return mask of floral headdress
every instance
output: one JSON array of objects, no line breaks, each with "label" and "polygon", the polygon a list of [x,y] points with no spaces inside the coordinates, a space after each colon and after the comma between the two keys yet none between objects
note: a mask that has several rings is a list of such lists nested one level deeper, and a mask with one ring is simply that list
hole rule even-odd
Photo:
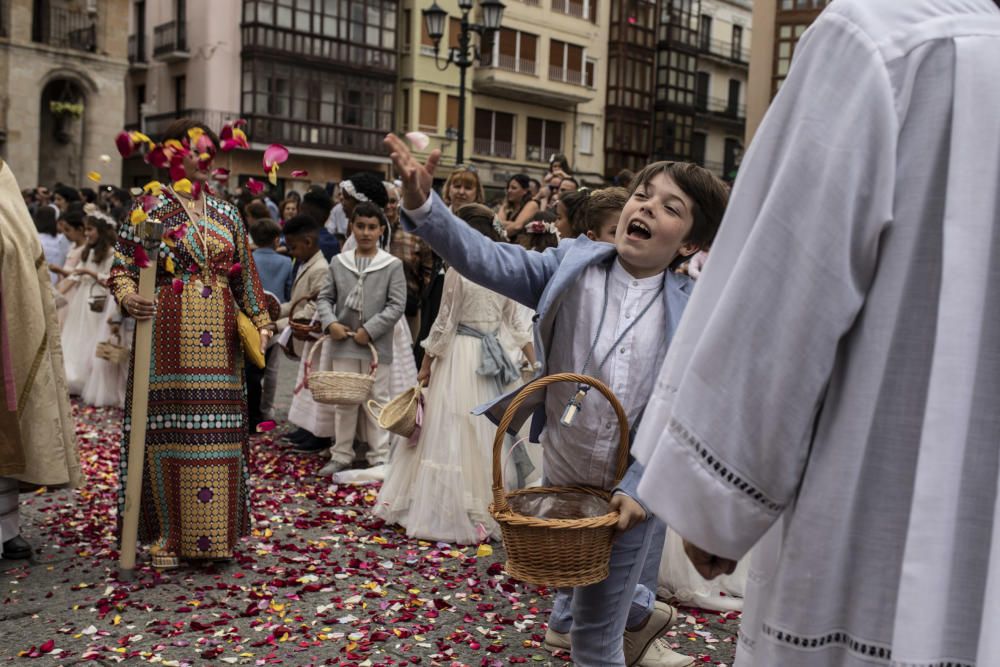
[{"label": "floral headdress", "polygon": [[509,237],[506,230],[500,220],[498,216],[494,216],[492,224],[493,228],[498,234],[503,241],[508,241]]},{"label": "floral headdress", "polygon": [[526,224],[524,228],[524,233],[541,235],[548,234],[554,234],[558,240],[560,237],[559,231],[554,223],[537,220]]}]

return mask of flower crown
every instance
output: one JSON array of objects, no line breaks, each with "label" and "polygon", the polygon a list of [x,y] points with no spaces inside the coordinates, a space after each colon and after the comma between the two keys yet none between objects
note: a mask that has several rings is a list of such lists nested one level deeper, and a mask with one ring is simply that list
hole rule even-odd
[{"label": "flower crown", "polygon": [[524,232],[531,234],[553,234],[559,237],[559,233],[557,228],[554,223],[537,220],[526,224],[524,228]]},{"label": "flower crown", "polygon": [[509,237],[506,230],[498,217],[494,216],[492,224],[493,228],[498,234],[502,240],[506,241],[509,240]]}]

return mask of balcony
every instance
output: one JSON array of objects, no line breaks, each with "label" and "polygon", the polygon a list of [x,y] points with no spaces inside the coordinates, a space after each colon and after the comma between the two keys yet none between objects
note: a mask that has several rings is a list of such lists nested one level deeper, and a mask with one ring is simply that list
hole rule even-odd
[{"label": "balcony", "polygon": [[699,115],[717,120],[734,123],[743,124],[746,118],[746,105],[736,103],[724,98],[696,96],[695,101],[695,107]]},{"label": "balcony", "polygon": [[291,146],[297,146],[370,155],[384,156],[383,139],[392,128],[366,128],[354,126],[336,125],[309,121],[261,116],[248,116],[250,135],[255,143],[279,143]]},{"label": "balcony", "polygon": [[530,99],[544,105],[559,106],[580,104],[594,99],[595,91],[584,86],[584,72],[564,71],[560,68],[550,68],[550,79],[543,82],[538,75],[539,64],[535,61],[502,54],[494,62],[481,65],[475,69],[473,80],[474,91],[514,100]]},{"label": "balcony", "polygon": [[35,5],[44,8],[35,10],[33,17],[33,41],[46,44],[57,48],[74,50],[93,53],[97,51],[96,26],[96,15],[83,11],[73,9],[53,3],[48,5]]},{"label": "balcony", "polygon": [[144,69],[148,67],[144,35],[133,34],[128,37],[128,62],[133,69]]},{"label": "balcony", "polygon": [[699,38],[698,46],[701,53],[730,64],[735,64],[744,67],[748,66],[750,58],[750,51],[731,41],[712,39]]},{"label": "balcony", "polygon": [[475,138],[473,142],[473,153],[477,155],[503,158],[508,159],[514,159],[514,145],[512,141],[502,141],[480,138]]},{"label": "balcony", "polygon": [[158,25],[154,29],[154,35],[153,56],[158,60],[169,63],[188,60],[190,56],[186,39],[186,28],[184,24],[173,21]]},{"label": "balcony", "polygon": [[334,63],[347,66],[367,75],[377,74],[395,78],[397,66],[397,51],[354,43],[318,34],[308,33],[277,27],[266,23],[250,22],[241,25],[243,51],[244,56],[259,54],[284,57],[300,62],[304,60],[326,66]]},{"label": "balcony", "polygon": [[[144,128],[145,133],[154,138],[159,138],[173,121],[180,118],[190,118],[201,122],[217,132],[227,123],[240,118],[240,113],[219,110],[205,109],[196,109],[192,108],[149,115],[145,117]],[[133,128],[140,129],[140,125]]]}]

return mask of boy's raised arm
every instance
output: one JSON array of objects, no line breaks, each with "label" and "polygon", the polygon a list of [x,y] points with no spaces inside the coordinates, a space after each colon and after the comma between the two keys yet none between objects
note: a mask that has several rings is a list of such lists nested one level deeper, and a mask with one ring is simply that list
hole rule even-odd
[{"label": "boy's raised arm", "polygon": [[402,183],[402,219],[404,228],[424,238],[434,250],[461,274],[471,280],[534,309],[537,305],[545,288],[564,255],[558,248],[541,253],[531,252],[520,246],[506,243],[495,243],[453,215],[443,201],[432,192],[433,174],[440,159],[440,151],[433,151],[424,165],[411,154],[401,138],[391,134],[386,137],[385,142]]}]

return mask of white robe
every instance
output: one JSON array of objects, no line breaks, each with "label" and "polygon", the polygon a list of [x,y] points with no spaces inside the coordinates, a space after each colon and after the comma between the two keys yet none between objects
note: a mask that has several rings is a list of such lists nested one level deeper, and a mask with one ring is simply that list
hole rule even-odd
[{"label": "white robe", "polygon": [[737,667],[1000,666],[1000,226],[1000,11],[992,0],[836,0],[802,38],[790,74],[747,153],[717,242],[671,346],[633,450],[647,466],[639,496],[678,533],[710,552],[739,559],[766,533],[752,560]]}]

